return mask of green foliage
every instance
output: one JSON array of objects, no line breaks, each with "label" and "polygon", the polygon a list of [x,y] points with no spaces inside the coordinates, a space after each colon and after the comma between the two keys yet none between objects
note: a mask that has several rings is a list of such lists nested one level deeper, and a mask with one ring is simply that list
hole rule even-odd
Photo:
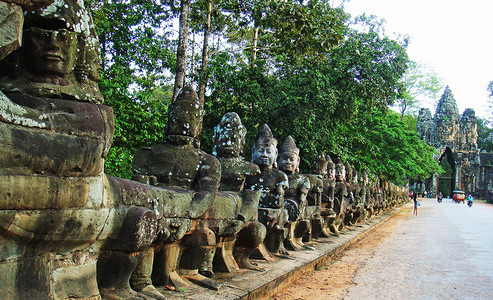
[{"label": "green foliage", "polygon": [[115,119],[115,133],[113,145],[105,162],[106,172],[112,175],[127,178],[132,175],[130,167],[133,153],[139,148],[150,143],[154,143],[161,139],[166,121],[166,109],[171,97],[167,92],[169,84],[169,71],[175,63],[175,58],[172,41],[168,40],[168,34],[158,29],[165,26],[171,15],[168,8],[156,0],[145,0],[115,1],[105,0],[103,1],[87,1],[89,6],[92,10],[101,45],[102,69],[102,77],[100,88],[106,103],[114,109]]},{"label": "green foliage", "polygon": [[[309,173],[311,163],[320,150],[340,157],[361,168],[366,168],[383,178],[400,183],[407,178],[423,178],[440,169],[433,159],[433,150],[417,138],[414,120],[410,119],[406,126],[388,107],[405,96],[406,87],[401,79],[409,65],[405,40],[397,41],[384,35],[381,22],[373,18],[363,17],[357,19],[363,31],[350,30],[345,24],[348,17],[341,9],[330,7],[327,1],[318,0],[304,1],[240,1],[218,0],[213,2],[211,31],[218,38],[226,39],[229,43],[210,46],[211,54],[207,70],[208,90],[202,137],[203,150],[210,152],[213,128],[227,111],[238,112],[248,132],[244,156],[249,157],[254,137],[262,123],[268,123],[281,144],[288,135],[293,136],[302,153],[302,172]],[[167,110],[172,93],[171,74],[176,62],[175,54],[176,40],[167,24],[178,10],[175,1],[140,0],[106,1],[90,1],[102,46],[103,74],[100,86],[107,103],[115,109],[115,140],[106,161],[106,171],[110,174],[126,178],[130,177],[132,156],[138,148],[159,142],[163,136]],[[196,33],[202,32],[206,0],[193,1],[191,29]],[[259,32],[257,49],[259,56],[251,61],[255,29]],[[194,72],[188,76],[197,81],[199,76],[193,67]],[[193,57],[191,63],[196,64],[198,58]]]},{"label": "green foliage", "polygon": [[482,150],[484,150],[488,152],[493,152],[493,130],[491,121],[477,117],[478,131],[478,148]]},{"label": "green foliage", "polygon": [[403,84],[405,87],[403,94],[397,101],[397,106],[401,114],[401,118],[404,118],[405,112],[412,112],[418,108],[426,99],[438,99],[438,94],[444,87],[443,81],[432,69],[412,61],[408,63],[408,68],[402,79]]}]

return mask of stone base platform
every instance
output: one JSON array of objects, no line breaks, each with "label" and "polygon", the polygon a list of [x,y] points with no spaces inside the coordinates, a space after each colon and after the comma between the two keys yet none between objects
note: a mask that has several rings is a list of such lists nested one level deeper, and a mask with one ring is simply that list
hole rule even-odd
[{"label": "stone base platform", "polygon": [[327,263],[330,259],[363,237],[402,209],[404,205],[385,212],[371,218],[367,223],[356,225],[342,231],[340,236],[336,236],[320,239],[315,242],[306,243],[316,249],[314,250],[290,251],[291,259],[284,259],[276,257],[274,261],[256,260],[251,260],[265,271],[255,271],[242,269],[235,273],[229,273],[225,274],[217,273],[211,278],[220,283],[220,288],[216,291],[207,289],[196,285],[191,285],[188,289],[171,291],[163,287],[157,287],[167,299],[195,299],[199,300],[226,299],[267,299],[278,291],[287,286],[305,274],[311,272]]}]

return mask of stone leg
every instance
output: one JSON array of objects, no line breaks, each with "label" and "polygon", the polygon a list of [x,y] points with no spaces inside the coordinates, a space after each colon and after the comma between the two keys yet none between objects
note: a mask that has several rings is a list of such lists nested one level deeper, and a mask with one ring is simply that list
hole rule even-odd
[{"label": "stone leg", "polygon": [[[246,223],[244,227],[238,234],[237,238],[235,242],[233,253],[234,257],[238,264],[240,268],[252,269],[253,270],[263,271],[263,269],[253,264],[250,260],[250,256],[256,248],[263,244],[266,234],[266,229],[264,225],[257,221],[251,221]],[[266,254],[270,256],[267,251],[264,246]]]},{"label": "stone leg", "polygon": [[138,295],[138,293],[132,290],[130,286],[130,277],[146,252],[156,237],[157,217],[155,213],[147,208],[139,207],[131,207],[128,211],[126,216],[122,224],[119,234],[108,259],[104,265],[99,287],[102,297],[106,299],[144,299],[147,297]]},{"label": "stone leg", "polygon": [[172,285],[179,289],[189,287],[190,283],[179,275],[178,271],[179,269],[179,263],[181,256],[181,246],[179,241],[163,245],[161,250],[155,254],[155,257],[153,265],[152,280],[154,284],[159,285]]},{"label": "stone leg", "polygon": [[179,273],[185,278],[192,282],[207,288],[215,290],[219,288],[218,284],[214,281],[200,274],[199,275],[199,270],[204,261],[216,250],[216,238],[214,232],[205,227],[203,227],[196,230],[191,234],[184,237],[182,241],[183,251],[180,261],[180,266]]},{"label": "stone leg", "polygon": [[239,270],[239,266],[234,257],[233,253],[234,245],[236,240],[236,236],[231,236],[229,237],[221,237],[218,244],[216,249],[214,258],[213,263],[214,270],[216,270],[219,272],[231,273]]},{"label": "stone leg", "polygon": [[141,262],[137,266],[134,271],[130,279],[130,284],[133,289],[138,292],[146,296],[150,296],[154,299],[165,300],[165,297],[154,287],[151,279],[154,257],[154,247],[148,247],[150,248],[144,251],[143,250]]},{"label": "stone leg", "polygon": [[284,241],[288,235],[288,229],[280,227],[279,225],[275,225],[274,227],[267,231],[266,237],[264,243],[268,251],[272,253],[273,255],[285,258],[289,256],[289,252],[285,249],[284,245]]},{"label": "stone leg", "polygon": [[311,224],[310,220],[304,219],[305,220],[300,220],[295,228],[294,233],[294,241],[297,245],[303,249],[314,250],[314,248],[303,243],[303,237],[310,232],[310,224]]},{"label": "stone leg", "polygon": [[285,247],[289,250],[298,251],[303,249],[301,245],[299,245],[297,240],[295,238],[295,231],[298,224],[298,221],[290,221],[289,223],[288,221],[288,226],[287,231],[288,229],[288,235],[284,242]]},{"label": "stone leg", "polygon": [[308,241],[315,240],[319,238],[319,237],[323,235],[323,232],[324,222],[323,218],[319,216],[320,217],[313,218],[311,221],[310,229],[309,233],[309,237]]}]

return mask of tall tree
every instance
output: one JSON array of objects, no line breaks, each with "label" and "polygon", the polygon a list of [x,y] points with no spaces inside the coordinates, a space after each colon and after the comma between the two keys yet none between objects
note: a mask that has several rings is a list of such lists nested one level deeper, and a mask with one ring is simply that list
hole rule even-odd
[{"label": "tall tree", "polygon": [[181,89],[183,88],[186,74],[187,53],[188,45],[188,36],[190,19],[189,19],[191,3],[191,0],[181,0],[180,12],[179,23],[179,37],[177,53],[174,89],[173,90],[173,100],[175,99]]},{"label": "tall tree", "polygon": [[477,117],[478,127],[478,148],[482,150],[484,150],[488,152],[493,152],[493,133],[492,122],[486,119],[484,119]]},{"label": "tall tree", "polygon": [[115,133],[112,147],[105,161],[105,168],[109,174],[127,178],[132,175],[131,166],[132,155],[138,148],[161,139],[164,126],[166,122],[166,111],[171,95],[167,97],[157,97],[157,95],[168,95],[168,90],[172,82],[168,75],[175,65],[175,47],[170,36],[171,32],[163,30],[174,15],[169,7],[157,0],[147,0],[115,1],[110,0],[94,1],[87,1],[89,7],[92,11],[101,46],[102,74],[100,88],[107,105],[113,107],[115,116]]},{"label": "tall tree", "polygon": [[404,114],[409,110],[416,109],[424,102],[428,99],[438,99],[439,93],[444,88],[443,80],[439,78],[435,71],[424,65],[411,61],[409,61],[408,68],[402,79],[405,88],[402,97],[397,100],[397,105],[402,119],[404,118]]}]

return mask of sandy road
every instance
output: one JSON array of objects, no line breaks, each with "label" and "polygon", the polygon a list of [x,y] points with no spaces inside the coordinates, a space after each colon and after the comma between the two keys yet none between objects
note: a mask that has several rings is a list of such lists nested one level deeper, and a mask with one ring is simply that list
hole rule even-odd
[{"label": "sandy road", "polygon": [[493,205],[477,202],[470,209],[467,205],[454,203],[449,199],[445,199],[440,205],[433,199],[423,199],[418,218],[412,217],[412,207],[409,203],[403,210],[368,234],[365,238],[354,244],[325,267],[310,274],[272,298],[277,299],[493,299]]},{"label": "sandy road", "polygon": [[274,295],[271,299],[283,300],[314,299],[343,299],[347,293],[348,289],[355,284],[354,279],[356,272],[373,256],[377,246],[389,237],[395,229],[401,225],[410,217],[411,205],[407,204],[403,209],[362,239],[334,258],[330,263],[318,270],[302,278],[296,283],[281,293]]}]

